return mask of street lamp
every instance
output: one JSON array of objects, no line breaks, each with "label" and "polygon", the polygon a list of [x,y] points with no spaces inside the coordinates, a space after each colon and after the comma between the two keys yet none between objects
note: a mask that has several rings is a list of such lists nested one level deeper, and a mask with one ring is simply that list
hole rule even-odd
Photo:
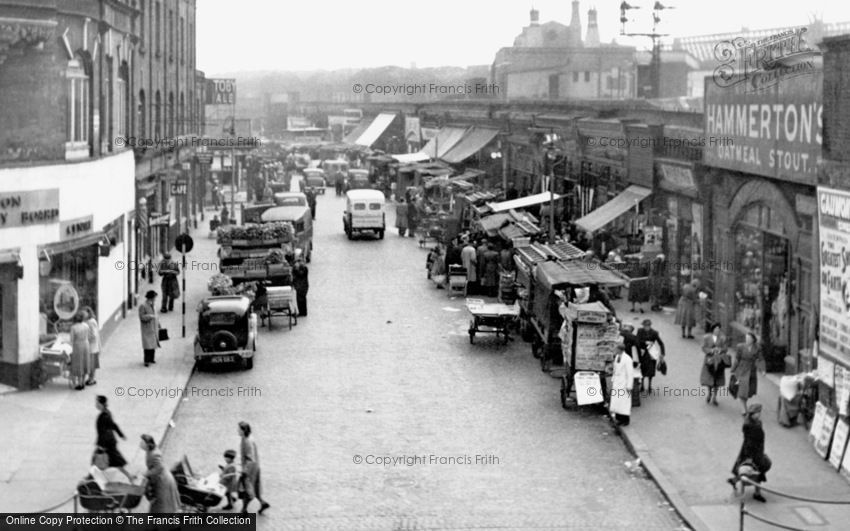
[{"label": "street lamp", "polygon": [[652,82],[651,98],[659,98],[661,94],[661,47],[660,38],[670,34],[661,34],[657,32],[657,28],[661,21],[660,12],[667,9],[675,9],[671,6],[665,6],[658,1],[655,2],[652,11],[653,24],[651,33],[627,33],[625,27],[626,23],[630,21],[626,13],[631,10],[640,9],[640,6],[633,6],[624,0],[620,6],[620,15],[621,28],[620,35],[625,36],[643,36],[652,38],[652,52],[650,66]]}]

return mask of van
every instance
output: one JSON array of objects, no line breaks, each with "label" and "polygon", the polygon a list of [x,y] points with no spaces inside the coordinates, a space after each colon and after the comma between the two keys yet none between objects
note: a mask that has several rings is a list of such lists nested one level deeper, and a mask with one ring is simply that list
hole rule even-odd
[{"label": "van", "polygon": [[355,233],[369,231],[377,234],[378,238],[383,239],[386,227],[385,222],[385,196],[381,191],[373,190],[359,189],[346,192],[346,205],[343,217],[344,231],[350,241]]},{"label": "van", "polygon": [[335,186],[338,181],[344,182],[348,177],[350,167],[348,161],[339,159],[340,160],[327,160],[323,161],[321,167],[325,173],[325,178],[329,186]]},{"label": "van", "polygon": [[310,262],[312,254],[313,222],[312,215],[305,194],[297,192],[274,193],[275,206],[264,211],[261,216],[261,222],[282,221],[288,221],[293,224],[295,235],[294,242],[296,257],[303,256],[306,262]]}]

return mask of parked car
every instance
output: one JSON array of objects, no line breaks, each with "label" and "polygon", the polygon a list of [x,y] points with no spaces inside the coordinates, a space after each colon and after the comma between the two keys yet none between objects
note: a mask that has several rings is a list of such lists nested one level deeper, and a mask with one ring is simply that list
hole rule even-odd
[{"label": "parked car", "polygon": [[322,169],[316,168],[304,169],[304,179],[305,189],[310,188],[315,189],[316,193],[323,194],[325,193],[326,181],[325,173]]},{"label": "parked car", "polygon": [[346,205],[343,217],[344,231],[350,241],[355,233],[374,232],[380,239],[384,238],[386,224],[384,208],[385,204],[385,198],[382,191],[359,189],[346,192]]},{"label": "parked car", "polygon": [[251,301],[247,296],[238,295],[209,296],[198,305],[198,329],[194,343],[194,356],[199,368],[229,364],[240,364],[245,369],[253,369],[253,359],[256,352],[258,330],[257,315],[251,311]]}]

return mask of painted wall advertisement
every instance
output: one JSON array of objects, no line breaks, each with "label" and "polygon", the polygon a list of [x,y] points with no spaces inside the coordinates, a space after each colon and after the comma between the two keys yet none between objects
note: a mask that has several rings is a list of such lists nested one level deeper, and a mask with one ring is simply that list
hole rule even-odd
[{"label": "painted wall advertisement", "polygon": [[818,207],[820,274],[820,302],[819,355],[824,355],[846,367],[850,367],[850,192],[818,187],[817,193]]},{"label": "painted wall advertisement", "polygon": [[753,91],[751,84],[744,82],[722,87],[707,79],[705,87],[705,134],[704,159],[706,165],[761,175],[783,180],[812,184],[816,183],[817,163],[822,153],[822,96],[823,74],[821,69],[814,69],[805,74],[785,79],[762,90]]}]

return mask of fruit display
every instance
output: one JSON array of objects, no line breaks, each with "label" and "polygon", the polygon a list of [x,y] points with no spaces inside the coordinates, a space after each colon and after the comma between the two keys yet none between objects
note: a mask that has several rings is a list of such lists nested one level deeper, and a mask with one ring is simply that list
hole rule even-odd
[{"label": "fruit display", "polygon": [[256,242],[265,243],[277,243],[288,242],[293,238],[294,232],[293,225],[289,222],[270,222],[272,223],[253,224],[241,226],[232,226],[220,228],[218,234],[218,243],[225,245],[233,245],[238,244],[249,245]]}]

